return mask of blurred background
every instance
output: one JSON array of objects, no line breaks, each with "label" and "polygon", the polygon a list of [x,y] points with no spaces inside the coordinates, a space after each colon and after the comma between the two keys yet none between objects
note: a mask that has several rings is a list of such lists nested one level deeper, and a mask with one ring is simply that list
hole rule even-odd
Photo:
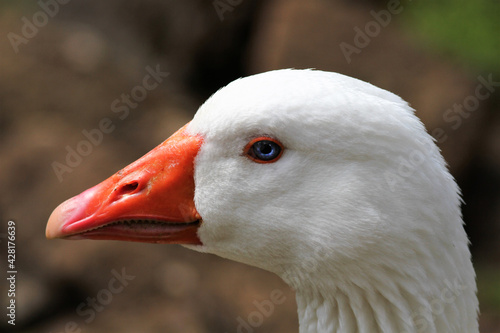
[{"label": "blurred background", "polygon": [[[464,194],[463,212],[477,273],[481,307],[480,332],[500,332],[500,20],[500,2],[488,0],[395,1],[273,0],[195,0],[173,1],[160,0],[96,1],[67,0],[17,1],[0,0],[0,186],[1,249],[6,254],[6,222],[13,219],[17,225],[17,307],[16,330],[7,324],[3,313],[0,331],[46,332],[298,332],[294,293],[276,276],[251,267],[173,246],[112,242],[45,240],[44,232],[47,219],[58,203],[98,183],[148,151],[193,117],[199,105],[216,90],[236,78],[278,68],[317,68],[354,76],[391,91],[408,101],[436,139]],[[128,105],[129,114],[116,113],[117,99],[124,106],[123,95],[132,94],[150,69],[163,72],[159,85]],[[275,288],[282,291],[286,300],[258,322],[256,303],[268,299]],[[115,128],[91,145],[84,146],[85,132],[96,129],[103,118],[110,118]],[[129,279],[121,292],[110,293],[108,282],[124,270]],[[86,155],[72,159],[72,167],[61,168],[71,151],[82,150]],[[2,283],[2,307],[7,306],[6,283]]]}]

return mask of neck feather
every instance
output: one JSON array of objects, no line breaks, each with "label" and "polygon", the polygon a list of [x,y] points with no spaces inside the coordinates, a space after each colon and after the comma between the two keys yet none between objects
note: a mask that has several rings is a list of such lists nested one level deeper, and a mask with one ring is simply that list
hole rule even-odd
[{"label": "neck feather", "polygon": [[368,333],[381,332],[415,333],[420,332],[432,333],[447,332],[465,332],[469,333],[478,332],[476,287],[474,281],[465,281],[464,277],[443,278],[433,282],[423,281],[418,277],[404,276],[394,271],[385,277],[373,277],[364,283],[361,279],[351,278],[346,282],[338,281],[333,282],[308,277],[309,283],[295,286],[299,320],[300,333],[327,332],[345,333],[350,332]]}]

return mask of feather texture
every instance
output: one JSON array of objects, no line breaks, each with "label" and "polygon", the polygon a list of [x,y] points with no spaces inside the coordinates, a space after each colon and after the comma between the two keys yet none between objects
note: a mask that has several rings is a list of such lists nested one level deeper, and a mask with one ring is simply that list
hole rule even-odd
[{"label": "feather texture", "polygon": [[[195,204],[204,221],[198,233],[203,246],[188,246],[198,251],[207,252],[262,268],[277,274],[296,290],[300,328],[300,332],[478,332],[475,276],[460,211],[461,201],[458,188],[433,140],[413,111],[400,97],[362,81],[338,74],[312,70],[290,70],[269,72],[237,80],[217,92],[201,106],[188,128],[189,132],[203,136],[204,142],[195,161]],[[243,155],[243,150],[250,140],[263,135],[275,138],[284,145],[283,155],[276,163],[258,164]]]}]

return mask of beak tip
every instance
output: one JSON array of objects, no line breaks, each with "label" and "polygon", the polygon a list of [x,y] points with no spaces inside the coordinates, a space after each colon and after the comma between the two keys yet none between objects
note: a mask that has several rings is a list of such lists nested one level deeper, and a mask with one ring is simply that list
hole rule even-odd
[{"label": "beak tip", "polygon": [[67,200],[62,203],[54,209],[49,218],[47,223],[46,230],[46,239],[52,239],[61,238],[66,236],[62,228],[68,224],[68,223],[77,219],[80,212],[81,208],[79,210],[78,203],[78,196]]},{"label": "beak tip", "polygon": [[61,214],[64,207],[64,202],[55,208],[54,210],[49,217],[48,222],[46,228],[46,232],[45,234],[47,239],[53,239],[58,238],[61,236],[61,232],[60,228],[64,222],[62,218],[62,214]]}]

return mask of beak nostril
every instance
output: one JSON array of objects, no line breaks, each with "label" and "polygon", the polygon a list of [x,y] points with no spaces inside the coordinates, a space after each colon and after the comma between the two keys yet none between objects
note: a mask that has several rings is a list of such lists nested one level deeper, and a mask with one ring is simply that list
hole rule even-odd
[{"label": "beak nostril", "polygon": [[119,190],[120,191],[119,193],[120,195],[129,194],[133,192],[138,188],[139,184],[138,182],[131,182],[131,183],[123,185]]}]

